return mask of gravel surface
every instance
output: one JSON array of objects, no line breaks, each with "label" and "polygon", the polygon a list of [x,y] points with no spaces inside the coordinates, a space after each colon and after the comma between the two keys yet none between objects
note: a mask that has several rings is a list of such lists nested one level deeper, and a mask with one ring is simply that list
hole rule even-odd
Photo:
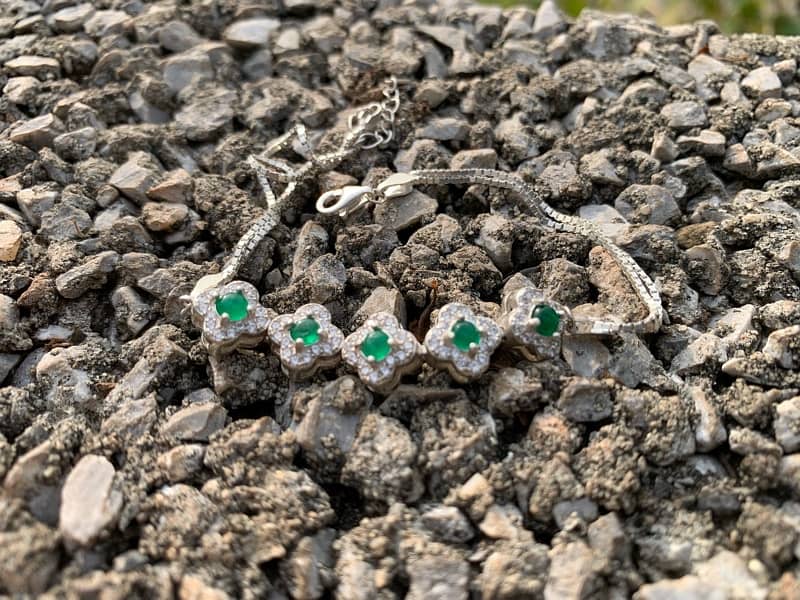
[{"label": "gravel surface", "polygon": [[[456,2],[211,0],[2,0],[0,21],[0,592],[9,596],[94,599],[487,599],[788,600],[800,597],[800,97],[797,39],[749,35],[724,37],[711,22],[663,28],[641,18],[585,11],[571,22],[548,0],[538,12]],[[577,236],[544,230],[517,198],[495,189],[429,186],[345,223],[312,213],[317,194],[344,184],[376,181],[394,170],[427,167],[497,167],[527,178],[557,209],[595,221],[659,284],[668,320],[656,335],[566,339],[561,358],[534,364],[507,350],[496,353],[489,374],[466,386],[427,368],[386,396],[371,393],[343,367],[291,386],[265,345],[223,359],[228,387],[214,386],[205,351],[179,300],[201,276],[217,271],[248,224],[263,212],[264,197],[244,159],[300,121],[320,148],[333,148],[345,129],[347,109],[378,98],[385,75],[396,74],[403,94],[394,143],[362,154],[309,185],[241,273],[275,312],[290,312],[307,301],[323,302],[346,334],[381,309],[424,334],[430,310],[455,300],[496,318],[503,289],[529,279],[569,306],[636,319],[643,310],[608,253]]]}]

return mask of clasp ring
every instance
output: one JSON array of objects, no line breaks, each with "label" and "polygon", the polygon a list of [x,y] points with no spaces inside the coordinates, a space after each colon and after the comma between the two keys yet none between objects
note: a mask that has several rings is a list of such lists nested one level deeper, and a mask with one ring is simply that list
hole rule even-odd
[{"label": "clasp ring", "polygon": [[362,208],[373,199],[374,191],[372,187],[366,186],[346,186],[342,188],[331,190],[321,195],[316,202],[316,210],[322,214],[336,214],[344,218],[356,212]]}]

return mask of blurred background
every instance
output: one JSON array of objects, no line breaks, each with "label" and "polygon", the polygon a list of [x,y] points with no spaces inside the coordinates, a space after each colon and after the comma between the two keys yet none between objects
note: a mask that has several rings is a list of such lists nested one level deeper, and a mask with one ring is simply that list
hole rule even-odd
[{"label": "blurred background", "polygon": [[[711,19],[718,23],[722,30],[727,33],[755,32],[773,34],[800,35],[800,0],[557,0],[564,11],[575,17],[584,8],[592,8],[615,12],[627,12],[652,17],[661,25],[684,23],[700,19]],[[508,7],[522,5],[536,7],[540,0],[488,0],[492,3]]]}]

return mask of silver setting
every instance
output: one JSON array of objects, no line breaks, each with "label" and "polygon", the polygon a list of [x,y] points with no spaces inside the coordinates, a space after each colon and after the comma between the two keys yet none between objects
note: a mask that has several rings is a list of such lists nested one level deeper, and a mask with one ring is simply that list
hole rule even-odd
[{"label": "silver setting", "polygon": [[[319,369],[334,367],[340,360],[340,350],[345,337],[340,329],[332,324],[329,311],[320,304],[311,303],[302,306],[293,313],[277,316],[269,325],[267,333],[275,351],[279,356],[284,372],[295,379],[303,379],[313,376]],[[320,338],[315,344],[307,345],[300,340],[294,340],[291,336],[291,328],[297,322],[308,317],[313,318],[319,325],[318,333]]]},{"label": "silver setting", "polygon": [[[404,329],[394,315],[384,312],[379,312],[369,317],[364,324],[347,337],[342,345],[342,357],[345,363],[358,372],[359,377],[368,388],[379,393],[387,392],[396,386],[404,374],[412,372],[418,368],[423,349],[412,333]],[[383,330],[389,337],[389,342],[392,347],[390,354],[379,362],[369,358],[362,353],[361,346],[368,334],[377,328]]]},{"label": "silver setting", "polygon": [[[207,289],[191,298],[192,304],[192,321],[195,326],[202,329],[202,342],[212,355],[224,354],[239,348],[247,348],[255,346],[262,341],[267,330],[270,320],[266,310],[260,303],[258,290],[249,283],[242,281],[234,281],[224,285]],[[243,320],[232,321],[225,315],[220,315],[215,308],[217,299],[228,294],[241,292],[248,302],[248,314]]]},{"label": "silver setting", "polygon": [[[573,320],[569,309],[559,303],[553,301],[546,296],[543,291],[533,287],[525,287],[510,294],[503,299],[504,314],[500,321],[500,325],[504,330],[507,340],[510,344],[523,348],[527,357],[533,360],[551,359],[559,356],[564,333],[570,330]],[[546,336],[538,333],[537,328],[539,324],[531,315],[535,307],[541,304],[553,308],[560,318],[557,331],[551,336]]]},{"label": "silver setting", "polygon": [[[455,380],[463,383],[478,378],[488,370],[492,354],[502,341],[504,332],[492,319],[475,314],[468,306],[458,303],[449,303],[440,309],[435,324],[426,334],[424,344],[428,354],[428,361],[437,368],[446,369]],[[469,322],[476,326],[480,334],[480,342],[465,352],[453,344],[452,328],[461,320]]]}]

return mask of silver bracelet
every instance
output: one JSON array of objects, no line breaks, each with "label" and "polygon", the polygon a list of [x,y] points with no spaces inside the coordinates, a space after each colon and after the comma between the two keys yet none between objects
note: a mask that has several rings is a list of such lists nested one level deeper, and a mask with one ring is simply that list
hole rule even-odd
[{"label": "silver bracelet", "polygon": [[[250,348],[268,339],[289,378],[304,379],[343,361],[373,391],[385,393],[425,362],[437,369],[446,370],[459,383],[476,379],[488,370],[493,352],[503,343],[520,350],[527,359],[557,358],[564,335],[610,335],[622,332],[649,333],[659,329],[663,319],[661,300],[655,284],[636,262],[589,221],[558,212],[541,199],[533,187],[516,175],[491,169],[422,170],[393,174],[376,186],[349,186],[322,194],[315,205],[319,213],[347,218],[371,203],[382,203],[409,194],[415,185],[486,185],[515,192],[546,228],[585,236],[605,249],[617,263],[648,312],[644,318],[627,322],[578,316],[531,285],[508,293],[502,299],[502,315],[497,322],[460,303],[445,304],[440,311],[421,343],[392,314],[380,312],[369,317],[364,324],[347,336],[333,323],[327,308],[318,304],[304,304],[293,313],[271,318],[260,303],[258,290],[248,282],[233,280],[240,267],[277,223],[298,182],[328,170],[361,149],[383,145],[392,139],[392,126],[399,102],[396,80],[390,81],[384,94],[387,99],[359,110],[350,121],[350,130],[338,151],[314,158],[295,169],[273,155],[288,146],[292,137],[306,145],[304,130],[298,126],[269,147],[261,156],[250,159],[267,197],[267,211],[242,237],[222,271],[202,278],[186,301],[190,304],[193,324],[202,329],[202,339],[215,372],[219,356],[240,348]],[[284,192],[276,198],[269,184],[270,177],[288,182]]]}]

